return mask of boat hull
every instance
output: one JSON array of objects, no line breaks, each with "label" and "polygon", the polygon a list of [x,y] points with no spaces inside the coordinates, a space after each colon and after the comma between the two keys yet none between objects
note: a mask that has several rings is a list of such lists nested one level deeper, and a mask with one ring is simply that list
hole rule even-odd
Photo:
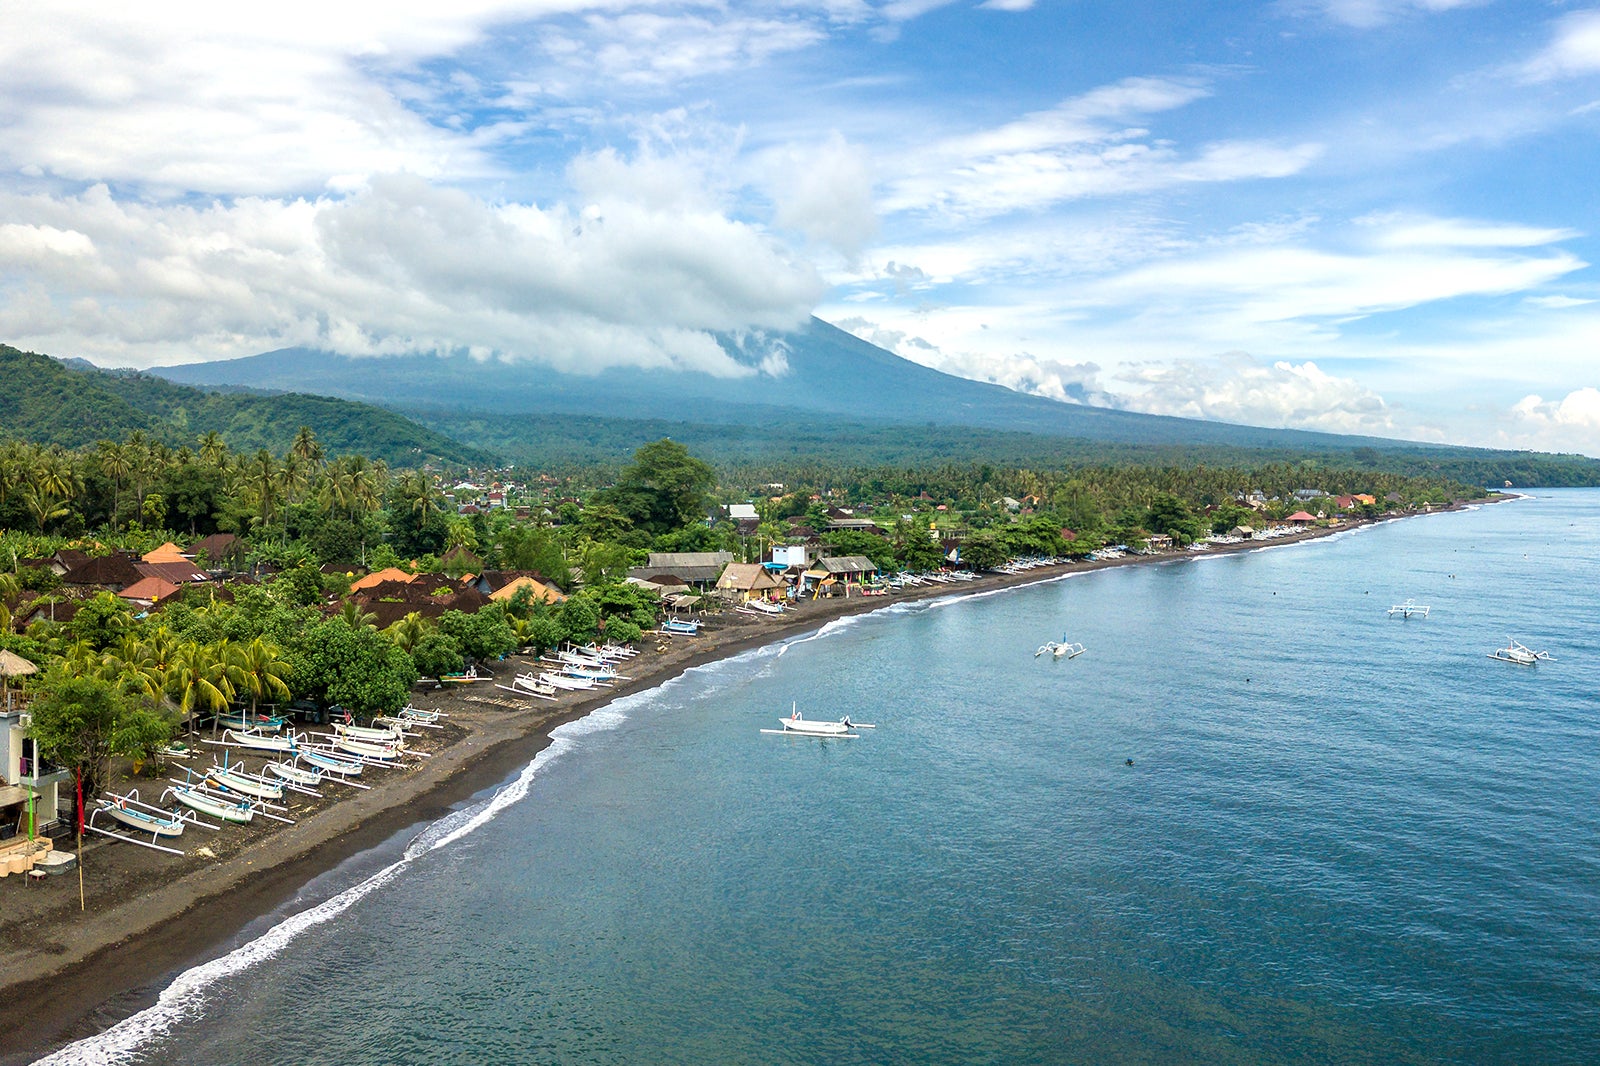
[{"label": "boat hull", "polygon": [[784,731],[811,736],[836,736],[848,734],[850,727],[847,721],[832,721],[808,720],[790,717],[779,719]]},{"label": "boat hull", "polygon": [[190,790],[182,789],[173,789],[172,794],[176,801],[194,810],[223,820],[240,824],[250,823],[253,819],[254,811],[248,805],[227,803]]},{"label": "boat hull", "polygon": [[135,809],[123,807],[113,803],[104,808],[111,817],[122,825],[142,833],[151,833],[160,837],[174,838],[183,835],[184,823],[180,820],[172,818],[164,818]]}]

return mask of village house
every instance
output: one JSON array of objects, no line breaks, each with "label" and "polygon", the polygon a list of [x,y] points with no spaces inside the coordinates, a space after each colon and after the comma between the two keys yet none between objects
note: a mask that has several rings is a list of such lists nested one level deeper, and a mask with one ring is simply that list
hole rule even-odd
[{"label": "village house", "polygon": [[843,556],[818,559],[802,576],[801,594],[810,591],[814,598],[819,595],[842,595],[848,597],[852,588],[859,590],[863,583],[877,575],[879,569],[869,558],[862,556]]},{"label": "village house", "polygon": [[775,573],[759,563],[728,563],[716,584],[716,589],[723,592],[733,593],[739,602],[746,602],[752,599],[774,600],[781,599],[788,585],[780,573]]},{"label": "village house", "polygon": [[734,559],[731,551],[704,552],[650,553],[645,566],[630,569],[629,576],[651,581],[660,576],[668,575],[678,578],[685,584],[703,590],[708,590],[713,587],[725,568]]}]

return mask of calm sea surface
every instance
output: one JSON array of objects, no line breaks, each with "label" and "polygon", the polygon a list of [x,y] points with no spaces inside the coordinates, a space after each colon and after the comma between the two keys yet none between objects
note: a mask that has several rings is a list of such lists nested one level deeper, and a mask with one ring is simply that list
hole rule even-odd
[{"label": "calm sea surface", "polygon": [[[297,903],[241,937],[239,951],[182,975],[157,1006],[60,1055],[62,1061],[178,1064],[603,1063],[1597,1063],[1600,1053],[1600,492],[1568,491],[1499,506],[1398,522],[1302,546],[1089,574],[998,594],[903,605],[688,675],[566,728],[549,751],[495,796],[323,878]],[[817,741],[762,735],[795,702],[812,717],[850,715],[878,725],[855,740]],[[1558,658],[1531,669],[1486,657],[1513,636]],[[1064,636],[1089,646],[1076,660],[1034,659],[1037,645]],[[1385,609],[1410,597],[1433,608],[1429,619],[1391,620]]]}]

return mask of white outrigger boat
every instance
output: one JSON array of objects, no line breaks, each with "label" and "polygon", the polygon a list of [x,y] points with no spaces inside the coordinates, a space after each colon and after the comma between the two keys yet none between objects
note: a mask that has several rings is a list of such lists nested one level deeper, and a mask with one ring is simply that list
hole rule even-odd
[{"label": "white outrigger boat", "polygon": [[307,748],[299,752],[299,759],[315,767],[324,775],[333,775],[343,779],[345,783],[364,789],[371,786],[359,785],[347,779],[361,775],[364,764],[358,759],[344,758],[330,751],[314,748]]},{"label": "white outrigger boat", "polygon": [[[158,844],[157,840],[178,838],[183,834],[187,820],[181,816],[139,801],[137,789],[123,795],[109,793],[98,800],[99,805],[84,827],[97,834],[181,856],[185,852]],[[132,834],[149,834],[150,839],[146,841],[123,832],[104,828],[96,824],[101,815],[108,816]]]},{"label": "white outrigger boat", "polygon": [[1064,641],[1050,641],[1038,648],[1035,653],[1036,658],[1048,653],[1055,659],[1074,658],[1084,653],[1086,649],[1084,644]]},{"label": "white outrigger boat", "polygon": [[225,728],[274,732],[280,731],[287,722],[285,717],[249,713],[242,712],[225,712],[217,716],[216,723]]},{"label": "white outrigger boat", "polygon": [[873,729],[876,725],[854,722],[847,716],[837,721],[805,719],[795,706],[792,710],[791,716],[778,719],[782,727],[778,730],[762,729],[761,733],[779,735],[797,735],[824,738],[830,737],[845,738],[857,738],[860,734],[850,731],[854,729]]},{"label": "white outrigger boat", "polygon": [[283,798],[285,787],[283,782],[270,781],[257,775],[249,774],[237,768],[214,765],[206,771],[207,781],[215,784],[230,792],[263,800],[279,800]]},{"label": "white outrigger boat", "polygon": [[313,789],[322,783],[323,777],[320,771],[299,766],[296,762],[268,762],[265,767],[267,771],[289,783],[301,786],[307,789]]},{"label": "white outrigger boat", "polygon": [[342,752],[359,757],[367,762],[386,765],[398,764],[404,749],[400,745],[359,739],[352,736],[340,734],[333,739],[333,747]]},{"label": "white outrigger boat", "polygon": [[402,719],[423,724],[437,724],[440,719],[449,716],[444,712],[433,710],[426,710],[418,708],[413,705],[407,705],[396,712],[396,716]]},{"label": "white outrigger boat", "polygon": [[598,684],[594,679],[573,677],[562,674],[546,673],[541,674],[538,680],[544,684],[556,688],[571,691],[581,691],[595,688]]},{"label": "white outrigger boat", "polygon": [[510,686],[497,684],[495,688],[520,696],[531,696],[548,700],[556,700],[558,692],[556,686],[542,682],[539,677],[531,673],[524,673],[516,676]]},{"label": "white outrigger boat", "polygon": [[292,752],[304,738],[297,734],[268,733],[253,729],[237,730],[231,728],[224,731],[222,741],[205,741],[214,744],[222,744],[263,751],[282,752]]},{"label": "white outrigger boat", "polygon": [[336,734],[357,740],[385,744],[398,744],[404,740],[403,729],[391,726],[364,727],[345,723],[334,723],[332,727]]},{"label": "white outrigger boat", "polygon": [[1488,657],[1502,661],[1531,666],[1541,661],[1556,661],[1548,651],[1537,651],[1528,647],[1515,639],[1510,639],[1507,647],[1488,653]]},{"label": "white outrigger boat", "polygon": [[1387,614],[1392,617],[1397,616],[1408,619],[1414,615],[1424,618],[1428,618],[1431,608],[1426,605],[1418,605],[1409,599],[1402,604],[1391,606],[1388,610]]},{"label": "white outrigger boat", "polygon": [[177,802],[194,810],[228,822],[247,824],[253,820],[255,809],[248,801],[222,796],[200,786],[174,781],[173,786],[163,794],[163,798],[170,796]]}]

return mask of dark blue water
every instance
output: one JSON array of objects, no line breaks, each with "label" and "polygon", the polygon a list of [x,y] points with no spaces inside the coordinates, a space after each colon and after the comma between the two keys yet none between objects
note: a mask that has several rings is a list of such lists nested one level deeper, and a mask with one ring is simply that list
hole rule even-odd
[{"label": "dark blue water", "polygon": [[[1105,571],[1006,593],[898,607],[692,674],[582,722],[494,801],[436,826],[380,877],[289,920],[232,956],[185,975],[156,1008],[63,1057],[165,1063],[1213,1063],[1600,1062],[1600,652],[1595,592],[1600,574],[1600,492],[1562,492],[1512,504],[1398,522],[1333,539],[1229,557]],[[855,740],[819,741],[762,735],[794,702],[814,717],[850,715],[879,725]],[[1557,656],[1531,669],[1487,658],[1511,636]],[[1033,658],[1038,644],[1065,635],[1090,649],[1072,661]],[[1433,608],[1429,619],[1391,620],[1386,608],[1410,597]]]}]

